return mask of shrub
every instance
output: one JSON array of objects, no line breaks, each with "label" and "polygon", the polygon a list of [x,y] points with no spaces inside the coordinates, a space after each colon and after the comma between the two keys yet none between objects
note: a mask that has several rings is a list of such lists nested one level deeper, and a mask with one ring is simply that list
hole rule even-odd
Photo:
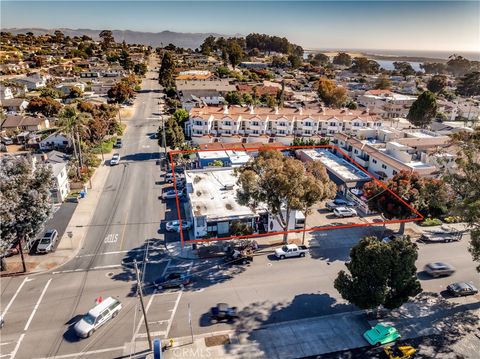
[{"label": "shrub", "polygon": [[426,219],[420,223],[420,226],[428,227],[429,226],[437,226],[442,224],[442,222],[440,219],[436,218],[428,218]]},{"label": "shrub", "polygon": [[444,218],[444,222],[449,223],[457,223],[462,222],[462,217],[460,216],[448,216]]}]

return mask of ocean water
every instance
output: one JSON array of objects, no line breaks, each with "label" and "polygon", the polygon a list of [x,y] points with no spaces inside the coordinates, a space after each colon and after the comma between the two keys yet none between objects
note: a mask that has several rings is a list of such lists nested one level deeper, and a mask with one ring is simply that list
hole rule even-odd
[{"label": "ocean water", "polygon": [[[386,70],[394,70],[394,67],[393,62],[395,61],[387,60],[374,60],[381,65],[380,66],[380,67]],[[423,71],[420,67],[421,62],[413,62],[409,61],[410,65],[412,66],[415,71]]]}]

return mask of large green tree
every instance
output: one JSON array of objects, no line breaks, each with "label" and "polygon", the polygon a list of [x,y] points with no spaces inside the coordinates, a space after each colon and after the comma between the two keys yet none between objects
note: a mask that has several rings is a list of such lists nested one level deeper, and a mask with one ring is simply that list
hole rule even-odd
[{"label": "large green tree", "polygon": [[384,75],[380,75],[376,81],[375,80],[374,87],[376,89],[381,89],[383,90],[390,89],[392,85],[390,80],[388,76]]},{"label": "large green tree", "polygon": [[102,30],[99,35],[99,36],[102,40],[101,45],[101,47],[104,52],[112,48],[115,44],[115,42],[114,37],[112,31],[108,30]]},{"label": "large green tree", "polygon": [[312,172],[307,172],[304,165],[301,161],[288,157],[277,151],[269,150],[261,150],[259,155],[237,170],[239,175],[238,180],[239,188],[237,192],[237,199],[240,204],[248,206],[254,210],[261,206],[265,206],[270,216],[278,221],[284,232],[283,242],[288,244],[288,223],[294,210],[308,210],[315,201],[321,201],[330,191],[324,187],[330,185],[321,176],[315,177]]},{"label": "large green tree", "polygon": [[352,64],[352,57],[348,54],[343,52],[339,52],[333,59],[333,64],[345,66],[350,67]]},{"label": "large green tree", "polygon": [[163,55],[161,65],[159,71],[159,83],[164,87],[168,88],[174,86],[174,78],[175,66],[175,62],[172,55],[169,51],[165,51]]},{"label": "large green tree", "polygon": [[423,92],[411,106],[407,115],[407,118],[413,125],[424,128],[431,124],[432,120],[436,117],[437,107],[436,98],[435,94],[429,91]]},{"label": "large green tree", "polygon": [[[5,156],[1,158],[0,173],[0,201],[2,205],[0,207],[0,238],[1,236],[0,253],[3,254],[14,242],[19,241],[22,261],[24,271],[27,270],[24,259],[22,247],[24,242],[33,239],[51,212],[51,204],[50,200],[51,196],[50,190],[53,184],[53,177],[51,168],[46,165],[38,163],[34,167],[31,157],[13,157]],[[2,258],[2,270],[5,270],[5,264]]]},{"label": "large green tree", "polygon": [[[184,134],[182,128],[173,117],[170,117],[165,124],[165,133],[166,145],[172,149],[180,148],[184,144],[185,140]],[[158,130],[158,142],[159,146],[164,146],[163,139],[163,129],[161,125]]]},{"label": "large green tree", "polygon": [[120,81],[116,83],[108,90],[107,95],[111,101],[115,103],[120,104],[134,97],[135,93],[134,90],[130,84],[125,81]]},{"label": "large green tree", "polygon": [[33,98],[29,103],[26,110],[32,113],[40,113],[47,117],[56,116],[63,106],[59,102],[50,97],[39,97],[37,98]]},{"label": "large green tree", "polygon": [[438,93],[440,92],[446,87],[447,83],[447,79],[445,75],[434,75],[429,81],[427,84],[427,89],[432,92],[434,93]]},{"label": "large green tree", "polygon": [[410,76],[415,74],[415,71],[412,66],[409,62],[403,62],[405,61],[399,62],[396,61],[392,63],[396,71],[401,74],[406,80],[407,76]]},{"label": "large green tree", "polygon": [[457,86],[457,93],[463,96],[469,97],[470,96],[480,96],[480,72],[478,71],[468,73],[461,78]]},{"label": "large green tree", "polygon": [[[458,148],[456,163],[457,169],[446,172],[444,179],[450,186],[457,196],[457,200],[454,203],[454,211],[464,219],[470,227],[471,242],[469,248],[474,260],[480,263],[480,130],[478,127],[473,133],[462,132],[452,136],[453,142]],[[477,271],[480,272],[480,264],[477,267]]]},{"label": "large green tree", "polygon": [[415,262],[418,257],[417,246],[409,240],[409,236],[396,238],[387,244],[374,237],[366,237],[361,240],[358,245],[352,248],[350,254],[350,262],[346,263],[348,272],[341,270],[334,282],[334,286],[344,299],[362,309],[375,309],[382,306],[388,309],[394,309],[399,307],[411,297],[415,296],[421,292],[421,286],[416,276],[416,269]]},{"label": "large green tree", "polygon": [[353,63],[350,69],[354,72],[362,74],[374,74],[378,73],[380,69],[380,66],[376,61],[372,60],[367,59],[369,58],[363,57],[357,57],[353,59]]},{"label": "large green tree", "polygon": [[342,87],[337,86],[333,80],[330,80],[324,77],[319,79],[318,86],[318,94],[320,98],[325,104],[327,106],[336,108],[340,108],[346,103],[348,99],[346,89]]}]

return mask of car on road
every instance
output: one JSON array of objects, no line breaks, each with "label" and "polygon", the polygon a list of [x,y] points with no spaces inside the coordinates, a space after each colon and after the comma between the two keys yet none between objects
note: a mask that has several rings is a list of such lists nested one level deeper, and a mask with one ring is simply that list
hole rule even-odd
[{"label": "car on road", "polygon": [[429,263],[424,267],[424,271],[431,276],[435,278],[437,277],[444,276],[448,276],[452,275],[455,271],[455,268],[449,264],[441,262],[432,262],[434,263]]},{"label": "car on road", "polygon": [[[173,220],[175,221],[170,221],[166,223],[166,231],[171,232],[179,232],[180,230],[180,221],[178,220]],[[192,224],[191,222],[186,220],[182,220],[181,222],[181,226],[183,230],[187,230],[191,228]]]},{"label": "car on road", "polygon": [[112,157],[110,161],[110,164],[111,166],[118,165],[120,161],[120,155],[117,153],[115,153]]},{"label": "car on road", "polygon": [[38,253],[46,253],[54,251],[56,242],[57,242],[58,238],[58,234],[57,230],[53,229],[49,229],[40,240],[37,246],[36,251]]},{"label": "car on road", "polygon": [[454,282],[456,283],[449,284],[447,287],[448,292],[453,295],[456,296],[463,296],[474,295],[478,293],[478,289],[471,283],[467,282]]},{"label": "car on road", "polygon": [[1,137],[1,143],[5,145],[11,145],[13,144],[13,140],[11,138],[7,137]]},{"label": "car on road", "polygon": [[280,248],[275,249],[275,256],[279,259],[283,259],[291,257],[304,257],[308,251],[308,249],[306,246],[302,245],[299,246],[295,244],[287,244],[289,245],[285,245]]},{"label": "car on road", "polygon": [[341,218],[348,217],[352,217],[357,216],[357,213],[355,209],[348,207],[338,207],[334,209],[333,212],[335,216]]},{"label": "car on road", "polygon": [[79,337],[84,338],[90,337],[96,330],[108,321],[113,318],[119,313],[122,308],[120,301],[112,297],[108,297],[102,301],[93,308],[78,321],[74,326],[73,330]]},{"label": "car on road", "polygon": [[351,207],[355,206],[355,203],[352,202],[341,198],[336,198],[336,199],[329,201],[326,204],[326,208],[332,211],[336,208],[341,207]]},{"label": "car on road", "polygon": [[401,337],[396,328],[392,326],[388,326],[381,324],[376,324],[375,326],[365,332],[363,336],[369,344],[374,345],[382,345],[393,342]]},{"label": "car on road", "polygon": [[[163,199],[175,199],[177,195],[177,191],[176,191],[173,189],[169,190],[168,190],[163,193],[162,196]],[[182,191],[178,191],[178,196],[180,199],[183,195],[183,193]]]},{"label": "car on road", "polygon": [[191,283],[191,277],[185,273],[177,272],[171,272],[153,281],[153,286],[159,289],[170,288],[181,288]]},{"label": "car on road", "polygon": [[217,322],[222,321],[227,321],[229,322],[234,320],[238,318],[237,309],[237,307],[231,306],[233,307],[230,306],[226,303],[218,303],[215,307],[211,307],[210,312],[210,320],[213,321]]},{"label": "car on road", "polygon": [[114,146],[116,148],[121,148],[123,145],[122,138],[117,138],[115,143]]}]

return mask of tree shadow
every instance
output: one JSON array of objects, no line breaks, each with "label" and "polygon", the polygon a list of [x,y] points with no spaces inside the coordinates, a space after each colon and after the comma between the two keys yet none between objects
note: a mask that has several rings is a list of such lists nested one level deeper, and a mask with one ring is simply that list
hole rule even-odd
[{"label": "tree shadow", "polygon": [[144,152],[146,153],[141,153],[129,154],[121,157],[121,162],[119,163],[132,162],[158,160],[160,157],[158,152]]},{"label": "tree shadow", "polygon": [[340,261],[344,262],[349,260],[350,251],[364,236],[375,236],[382,239],[386,229],[382,226],[367,226],[364,227],[315,231],[310,233],[310,239],[308,243],[311,258],[316,259],[323,260],[329,263]]}]

